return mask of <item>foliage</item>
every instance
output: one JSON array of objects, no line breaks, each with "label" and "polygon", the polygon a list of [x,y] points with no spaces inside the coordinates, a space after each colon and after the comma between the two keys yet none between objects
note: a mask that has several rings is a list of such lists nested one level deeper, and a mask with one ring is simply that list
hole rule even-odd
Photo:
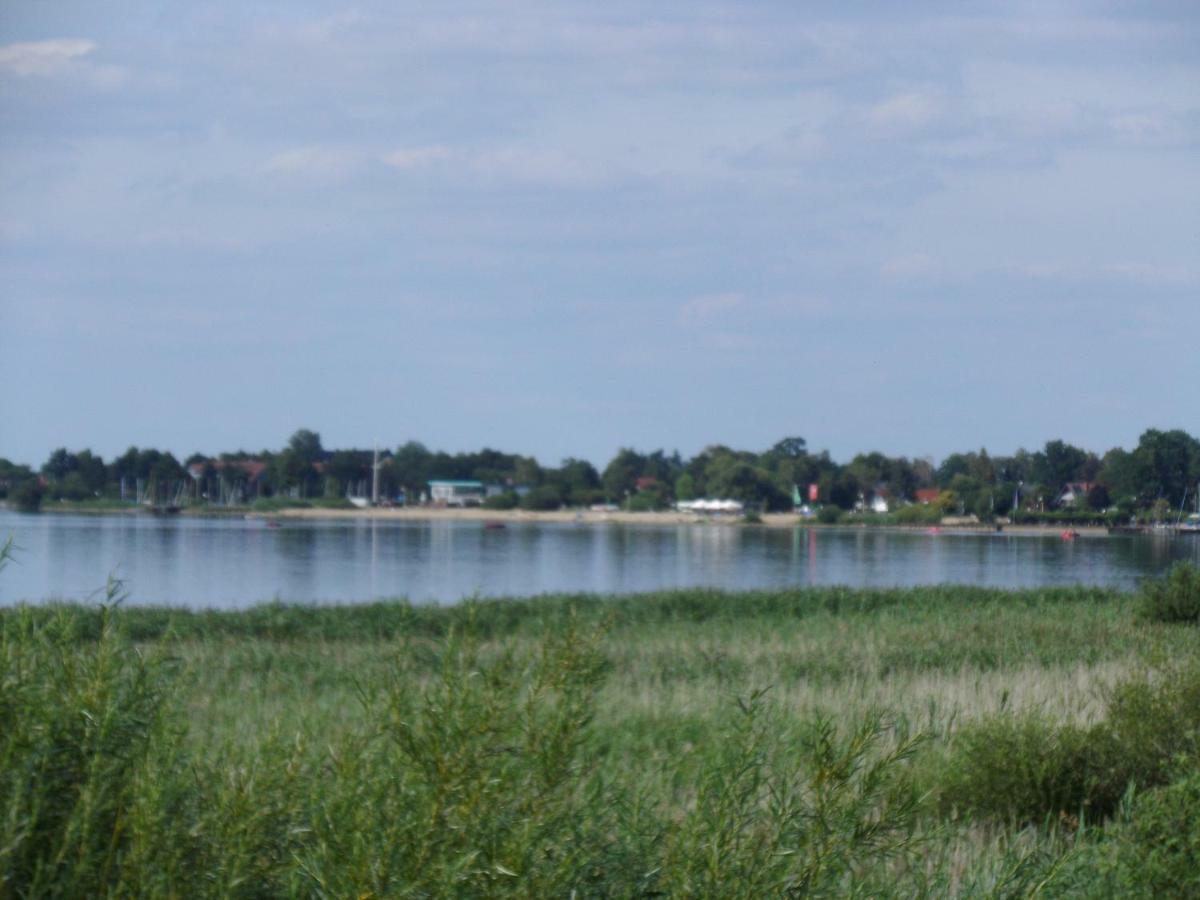
[{"label": "foliage", "polygon": [[507,492],[495,495],[485,498],[482,505],[485,509],[501,511],[514,509],[518,506],[520,497],[512,492]]},{"label": "foliage", "polygon": [[1200,759],[1200,668],[1191,665],[1161,674],[1156,680],[1139,675],[1122,680],[1109,692],[1107,719],[1089,726],[1055,722],[1038,713],[993,716],[963,729],[955,740],[942,777],[942,804],[1003,820],[1036,823],[1059,817],[1079,821],[1112,816],[1130,786],[1143,790],[1167,784],[1179,759]]},{"label": "foliage", "polygon": [[[1086,504],[1092,517],[1118,504],[1125,515],[1156,506],[1174,511],[1200,480],[1200,442],[1185,432],[1150,430],[1142,434],[1134,450],[1112,449],[1103,458],[1060,440],[1049,440],[1039,452],[1018,451],[1010,456],[991,456],[986,449],[948,455],[935,470],[931,460],[889,456],[879,452],[859,453],[843,465],[832,460],[827,451],[811,452],[803,437],[785,437],[761,453],[712,444],[685,461],[678,452],[621,448],[599,474],[590,461],[568,457],[557,467],[541,466],[535,458],[491,449],[451,454],[411,441],[381,455],[379,478],[382,497],[420,497],[434,479],[470,479],[511,489],[549,487],[565,502],[576,507],[600,501],[626,503],[649,478],[658,485],[658,500],[638,502],[648,508],[666,507],[676,500],[704,497],[734,499],[765,511],[790,511],[794,486],[818,485],[820,501],[848,510],[880,493],[896,503],[912,499],[918,489],[936,486],[954,493],[957,508],[985,519],[1008,514],[1015,498],[1021,502],[1018,518],[1052,505],[1066,481],[1091,483]],[[222,453],[217,459],[191,453],[187,463],[197,465],[196,499],[217,498],[222,463],[263,463],[266,468],[251,488],[242,476],[243,491],[260,495],[344,496],[372,477],[373,451],[354,449],[325,450],[317,432],[299,428],[280,451]],[[52,498],[117,496],[122,481],[138,484],[160,503],[192,481],[173,455],[154,449],[132,447],[108,464],[88,450],[56,449],[42,466]],[[0,459],[0,494],[10,491],[21,477],[12,464]],[[1082,508],[1071,521],[1093,521]]]},{"label": "foliage", "polygon": [[[111,605],[102,609],[99,641],[81,649],[69,639],[69,620],[60,616],[40,622],[21,612],[0,633],[0,793],[5,813],[0,820],[0,884],[15,896],[99,896],[112,893],[127,872],[122,868],[137,839],[135,805],[149,765],[152,743],[165,737],[164,706],[169,683],[161,661],[146,660],[118,635]],[[116,586],[110,586],[109,601],[116,599]]]},{"label": "foliage", "polygon": [[44,490],[36,478],[27,478],[19,483],[11,493],[13,501],[19,511],[26,512],[37,512],[41,508],[44,495]]},{"label": "foliage", "polygon": [[[108,606],[98,611],[98,634],[81,635],[72,610],[15,610],[0,617],[0,803],[0,884],[18,896],[171,896],[184,884],[190,896],[570,896],[832,894],[860,893],[891,878],[892,866],[915,860],[919,803],[908,768],[923,738],[898,733],[877,715],[841,727],[821,716],[799,726],[769,708],[760,689],[731,707],[711,745],[698,757],[676,753],[666,782],[697,785],[694,804],[604,764],[612,733],[596,734],[595,710],[610,664],[603,651],[604,627],[566,607],[553,628],[541,629],[535,643],[501,648],[485,643],[470,604],[455,615],[459,624],[433,643],[409,634],[382,672],[376,664],[354,680],[361,710],[333,734],[303,726],[285,740],[277,721],[223,731],[214,744],[184,730],[186,702],[178,692],[179,671],[157,653],[144,657],[132,644],[127,615]],[[238,645],[230,673],[242,673],[247,662],[268,666],[250,680],[293,678],[300,710],[313,700],[309,678],[283,667],[311,657],[316,644],[302,644],[296,656],[279,643]],[[187,676],[206,695],[217,672],[199,668]],[[172,636],[162,648],[190,652]]]},{"label": "foliage", "polygon": [[920,736],[899,739],[888,750],[881,746],[888,732],[880,718],[872,718],[844,736],[826,717],[813,720],[799,744],[800,754],[780,753],[770,746],[774,730],[766,723],[763,689],[737,700],[739,715],[725,730],[717,751],[701,770],[694,805],[668,838],[658,888],[672,897],[718,896],[753,898],[776,895],[833,896],[852,890],[866,868],[916,853],[915,827],[918,801],[909,781],[906,764],[921,742]]},{"label": "foliage", "polygon": [[1200,896],[1200,770],[1193,770],[1179,780],[1165,787],[1139,794],[1133,802],[1127,818],[1104,845],[1105,852],[1110,855],[1111,870],[1107,879],[1117,892],[1154,897]]},{"label": "foliage", "polygon": [[818,512],[817,516],[818,520],[821,524],[830,525],[837,524],[842,518],[842,510],[833,505],[824,505]]},{"label": "foliage", "polygon": [[520,505],[522,509],[537,511],[550,511],[559,509],[562,505],[562,499],[557,489],[548,485],[544,485],[530,489],[520,501]]},{"label": "foliage", "polygon": [[1164,578],[1147,580],[1142,586],[1139,596],[1139,612],[1142,618],[1150,621],[1195,624],[1200,622],[1200,569],[1186,562],[1178,562],[1173,565]]},{"label": "foliage", "polygon": [[895,512],[894,516],[897,524],[914,525],[936,525],[940,523],[943,516],[944,508],[940,503],[915,505],[902,507]]}]

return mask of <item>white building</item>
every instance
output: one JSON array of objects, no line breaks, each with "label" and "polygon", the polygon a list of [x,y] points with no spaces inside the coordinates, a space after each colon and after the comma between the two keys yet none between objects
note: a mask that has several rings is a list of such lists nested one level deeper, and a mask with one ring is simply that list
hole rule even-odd
[{"label": "white building", "polygon": [[433,480],[429,482],[431,502],[436,505],[455,507],[480,506],[486,495],[484,484],[480,481],[468,480]]}]

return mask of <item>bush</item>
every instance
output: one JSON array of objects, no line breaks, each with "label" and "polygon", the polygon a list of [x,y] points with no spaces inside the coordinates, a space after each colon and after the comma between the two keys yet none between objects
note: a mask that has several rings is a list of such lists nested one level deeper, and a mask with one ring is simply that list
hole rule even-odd
[{"label": "bush", "polygon": [[1200,896],[1200,772],[1194,772],[1170,786],[1144,793],[1136,798],[1130,810],[1129,819],[1116,829],[1109,849],[1115,857],[1114,875],[1121,893],[1134,888],[1143,895],[1166,897]]},{"label": "bush", "polygon": [[872,865],[882,871],[891,860],[913,861],[918,847],[915,830],[919,801],[910,781],[908,762],[924,738],[895,736],[878,717],[869,718],[849,733],[840,732],[826,719],[813,720],[799,744],[781,758],[769,737],[768,714],[761,690],[738,700],[738,716],[697,773],[695,805],[668,832],[654,897],[870,896],[877,894],[860,883]]},{"label": "bush", "polygon": [[820,523],[829,525],[836,524],[842,519],[842,510],[834,505],[826,505],[819,510],[817,518]]},{"label": "bush", "polygon": [[1200,619],[1200,570],[1188,563],[1175,563],[1164,578],[1150,580],[1143,584],[1139,597],[1138,613],[1146,621],[1196,624]]},{"label": "bush", "polygon": [[916,504],[899,508],[895,514],[895,518],[898,524],[915,525],[936,525],[940,523],[943,515],[943,510],[941,506],[936,504],[923,505]]},{"label": "bush", "polygon": [[36,512],[40,510],[45,492],[37,479],[32,478],[21,482],[12,493],[12,498],[18,510],[24,512]]},{"label": "bush", "polygon": [[630,497],[626,504],[626,510],[633,512],[645,512],[658,511],[666,508],[666,501],[657,491],[640,491]]},{"label": "bush", "polygon": [[943,806],[1005,821],[1038,824],[1052,817],[1093,817],[1110,815],[1126,789],[1123,774],[1115,770],[1113,741],[1109,731],[1099,726],[1089,728],[1055,723],[1036,713],[1017,716],[999,716],[965,727],[957,737],[941,784]]},{"label": "bush", "polygon": [[517,507],[519,500],[518,496],[511,491],[485,498],[481,506],[486,509],[500,511],[507,510],[511,510]]},{"label": "bush", "polygon": [[562,504],[562,499],[557,489],[547,485],[532,488],[519,502],[522,509],[533,511],[549,511],[558,510]]},{"label": "bush", "polygon": [[158,664],[148,662],[117,633],[110,611],[103,610],[99,642],[83,649],[73,638],[67,615],[41,621],[22,610],[0,630],[0,792],[5,812],[0,824],[0,893],[15,896],[104,896],[117,894],[122,860],[132,847],[129,825],[140,783],[144,780],[151,743],[163,727],[163,674]]},{"label": "bush", "polygon": [[1037,714],[997,716],[966,727],[959,733],[941,779],[943,805],[1003,820],[1037,824],[1053,817],[1107,818],[1113,814],[1130,785],[1146,790],[1169,782],[1178,760],[1200,756],[1200,669],[1190,668],[1160,674],[1156,679],[1136,678],[1119,683],[1109,694],[1107,720],[1089,727],[1054,723]]}]

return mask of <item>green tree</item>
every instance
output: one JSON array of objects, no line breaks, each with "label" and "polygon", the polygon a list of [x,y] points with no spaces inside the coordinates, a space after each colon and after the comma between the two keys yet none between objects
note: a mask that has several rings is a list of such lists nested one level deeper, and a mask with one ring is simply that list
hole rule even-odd
[{"label": "green tree", "polygon": [[696,499],[694,480],[691,474],[685,471],[675,482],[674,491],[676,500],[685,501]]},{"label": "green tree", "polygon": [[42,467],[42,474],[51,481],[60,481],[72,472],[76,471],[78,464],[76,455],[61,447],[54,450]]},{"label": "green tree", "polygon": [[304,464],[310,465],[323,459],[324,453],[319,433],[302,427],[292,434],[288,442],[288,449]]},{"label": "green tree", "polygon": [[641,476],[646,458],[631,448],[621,448],[616,455],[607,465],[601,477],[603,489],[610,500],[618,502],[634,491],[637,479]]},{"label": "green tree", "polygon": [[12,497],[17,509],[23,512],[35,512],[41,509],[44,493],[43,489],[36,477],[30,477],[20,482],[12,491]]},{"label": "green tree", "polygon": [[1066,483],[1081,480],[1086,473],[1085,468],[1089,460],[1089,454],[1081,449],[1057,439],[1046,443],[1042,451],[1034,455],[1032,470],[1033,479],[1055,493]]},{"label": "green tree", "polygon": [[1193,491],[1200,480],[1200,442],[1181,429],[1163,432],[1151,428],[1141,435],[1137,448],[1133,451],[1132,470],[1139,502],[1144,505],[1164,498],[1174,509],[1182,502],[1185,491]]}]

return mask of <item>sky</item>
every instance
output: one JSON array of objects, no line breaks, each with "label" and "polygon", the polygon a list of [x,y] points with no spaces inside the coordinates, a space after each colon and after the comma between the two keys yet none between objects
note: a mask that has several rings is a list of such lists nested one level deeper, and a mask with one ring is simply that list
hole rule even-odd
[{"label": "sky", "polygon": [[117,454],[133,443],[187,453],[281,447],[298,427],[317,429],[326,446],[395,446],[411,438],[450,452],[488,447],[536,455],[545,465],[573,455],[603,465],[621,445],[694,454],[712,442],[759,451],[792,434],[844,461],[860,451],[935,457],[983,446],[999,454],[1061,438],[1103,453],[1153,427],[1200,431],[1200,6],[1193,2],[1075,3],[511,2],[493,3],[25,2],[0,6],[0,457],[39,465],[55,446]]}]

